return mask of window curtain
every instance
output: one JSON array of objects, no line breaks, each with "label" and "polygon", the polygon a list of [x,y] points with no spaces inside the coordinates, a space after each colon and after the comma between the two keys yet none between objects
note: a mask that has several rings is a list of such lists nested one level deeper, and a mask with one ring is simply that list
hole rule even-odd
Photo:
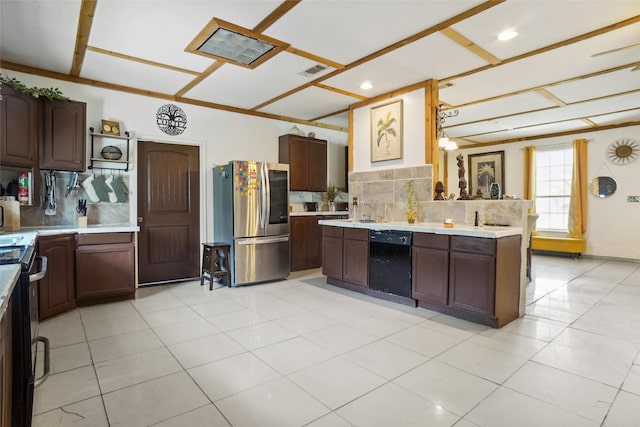
[{"label": "window curtain", "polygon": [[587,218],[587,189],[588,185],[587,178],[587,139],[577,139],[573,141],[573,168],[571,190],[571,198],[569,210],[568,231],[568,237],[582,239],[586,232]]},{"label": "window curtain", "polygon": [[[535,200],[535,158],[536,150],[535,146],[524,147],[524,181],[523,200]],[[535,204],[532,210],[535,211]]]}]

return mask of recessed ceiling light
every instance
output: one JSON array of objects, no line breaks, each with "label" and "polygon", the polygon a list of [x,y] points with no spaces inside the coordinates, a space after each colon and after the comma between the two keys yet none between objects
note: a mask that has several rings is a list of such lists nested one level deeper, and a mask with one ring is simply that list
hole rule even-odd
[{"label": "recessed ceiling light", "polygon": [[368,81],[364,81],[360,86],[360,88],[364,90],[368,90],[372,88],[373,86],[371,82]]},{"label": "recessed ceiling light", "polygon": [[498,39],[502,41],[505,41],[510,40],[518,36],[518,32],[513,29],[509,29],[502,32],[498,35]]}]

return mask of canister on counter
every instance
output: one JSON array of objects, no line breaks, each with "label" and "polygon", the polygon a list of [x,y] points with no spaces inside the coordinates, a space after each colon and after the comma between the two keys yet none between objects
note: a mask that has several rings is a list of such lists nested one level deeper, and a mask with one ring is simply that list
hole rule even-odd
[{"label": "canister on counter", "polygon": [[21,205],[28,205],[30,201],[30,194],[29,187],[30,189],[29,174],[27,173],[20,173],[18,177],[18,200]]}]

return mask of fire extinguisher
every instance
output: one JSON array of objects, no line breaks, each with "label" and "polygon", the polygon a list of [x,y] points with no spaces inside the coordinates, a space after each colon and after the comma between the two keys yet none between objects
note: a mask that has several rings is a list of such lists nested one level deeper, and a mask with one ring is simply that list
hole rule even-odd
[{"label": "fire extinguisher", "polygon": [[20,173],[18,177],[18,200],[21,205],[28,205],[30,200],[29,187],[29,173]]}]

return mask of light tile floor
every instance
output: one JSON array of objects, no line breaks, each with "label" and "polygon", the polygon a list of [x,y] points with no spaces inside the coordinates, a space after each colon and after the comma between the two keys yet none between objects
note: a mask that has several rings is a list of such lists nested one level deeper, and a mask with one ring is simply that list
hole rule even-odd
[{"label": "light tile floor", "polygon": [[604,260],[533,256],[533,280],[527,288],[527,314],[498,331],[426,310],[396,305],[328,286],[318,270],[300,273],[285,281],[239,288],[222,288],[211,291],[195,282],[139,289],[135,300],[78,309],[41,323],[39,332],[51,339],[53,374],[35,393],[34,426],[45,426],[291,426],[337,427],[346,426],[533,426],[640,426],[640,264]]}]

